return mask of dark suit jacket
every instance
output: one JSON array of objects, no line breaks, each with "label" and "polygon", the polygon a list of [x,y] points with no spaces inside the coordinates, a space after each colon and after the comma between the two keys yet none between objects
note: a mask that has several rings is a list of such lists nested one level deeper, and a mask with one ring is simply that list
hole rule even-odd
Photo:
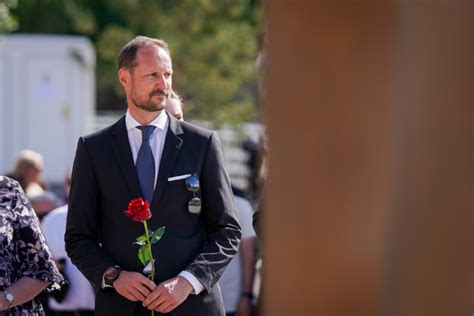
[{"label": "dark suit jacket", "polygon": [[[157,283],[176,276],[184,269],[190,272],[205,286],[205,291],[198,295],[190,295],[186,301],[170,314],[175,315],[223,315],[222,300],[217,281],[238,248],[241,232],[235,213],[233,197],[228,177],[226,173],[220,143],[215,133],[175,119],[168,115],[169,123],[153,199],[151,203],[152,218],[148,222],[148,228],[155,229],[161,226],[166,226],[165,236],[153,246],[153,253],[156,261]],[[118,265],[128,271],[142,271],[143,267],[137,257],[138,246],[132,244],[144,231],[142,223],[132,221],[123,214],[131,200],[141,196],[140,188],[128,139],[124,116],[117,123],[99,132],[79,139],[74,163],[66,233],[65,238],[67,251],[73,262],[97,289],[96,306],[96,315],[133,315],[139,304],[128,301],[113,290],[102,290],[101,285],[103,274],[108,267]],[[201,184],[202,211],[199,216],[189,213],[187,204],[193,194],[186,189],[184,179],[168,182],[169,177],[197,173]]]}]

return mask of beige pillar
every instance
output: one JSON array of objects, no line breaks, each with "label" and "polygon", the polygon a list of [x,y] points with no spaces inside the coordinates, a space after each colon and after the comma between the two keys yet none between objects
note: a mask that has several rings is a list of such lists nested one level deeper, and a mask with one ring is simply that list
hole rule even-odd
[{"label": "beige pillar", "polygon": [[473,189],[472,140],[474,53],[473,49],[474,1],[400,1],[398,5],[398,16],[396,30],[396,57],[394,61],[394,86],[392,100],[394,128],[394,172],[391,207],[391,242],[387,250],[387,307],[397,315],[472,315],[474,311],[472,307],[472,203]]},{"label": "beige pillar", "polygon": [[472,76],[472,26],[473,14],[471,1],[348,1],[266,1],[266,10],[268,40],[265,118],[268,129],[270,153],[265,215],[265,292],[264,315],[429,315],[460,315],[469,310],[472,277],[466,273],[471,264],[472,236],[468,193],[472,193],[472,151],[469,132],[472,102],[469,92]]}]

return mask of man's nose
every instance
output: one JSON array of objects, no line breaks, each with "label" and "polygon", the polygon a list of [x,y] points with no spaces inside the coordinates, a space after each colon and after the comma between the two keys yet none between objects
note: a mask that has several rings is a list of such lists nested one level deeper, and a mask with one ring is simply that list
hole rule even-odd
[{"label": "man's nose", "polygon": [[158,77],[156,84],[156,87],[161,88],[159,89],[165,90],[169,88],[169,84],[165,77],[163,76],[159,77]]}]

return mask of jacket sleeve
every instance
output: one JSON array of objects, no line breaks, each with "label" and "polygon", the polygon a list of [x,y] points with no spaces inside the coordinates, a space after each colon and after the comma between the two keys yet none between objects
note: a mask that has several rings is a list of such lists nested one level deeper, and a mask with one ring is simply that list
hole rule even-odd
[{"label": "jacket sleeve", "polygon": [[237,252],[241,236],[241,229],[236,215],[233,196],[228,175],[225,169],[225,165],[220,142],[214,132],[209,139],[208,148],[204,160],[200,178],[201,186],[202,209],[206,230],[206,241],[201,251],[186,269],[196,277],[203,285],[209,293],[212,288],[217,282],[230,261]]},{"label": "jacket sleeve", "polygon": [[72,261],[93,285],[98,289],[101,287],[103,274],[107,268],[116,264],[112,257],[99,245],[100,237],[98,231],[100,216],[100,209],[99,205],[100,197],[100,189],[87,148],[86,142],[84,138],[79,138],[73,169],[69,205],[65,236],[66,250]]}]

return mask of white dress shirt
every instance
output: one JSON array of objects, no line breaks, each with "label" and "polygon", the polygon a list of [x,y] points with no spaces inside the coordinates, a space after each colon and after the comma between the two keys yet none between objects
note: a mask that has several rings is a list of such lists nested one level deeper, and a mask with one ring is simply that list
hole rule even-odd
[{"label": "white dress shirt", "polygon": [[[159,116],[147,125],[154,125],[156,127],[150,137],[150,147],[151,147],[155,163],[155,187],[157,179],[160,163],[164,146],[169,123],[169,119],[164,110],[162,110]],[[127,109],[125,120],[128,137],[134,163],[136,164],[137,157],[142,141],[142,132],[136,127],[142,125],[134,119]],[[179,275],[183,277],[190,282],[194,290],[194,294],[200,294],[204,289],[204,287],[200,281],[191,273],[187,271],[182,271]]]}]

